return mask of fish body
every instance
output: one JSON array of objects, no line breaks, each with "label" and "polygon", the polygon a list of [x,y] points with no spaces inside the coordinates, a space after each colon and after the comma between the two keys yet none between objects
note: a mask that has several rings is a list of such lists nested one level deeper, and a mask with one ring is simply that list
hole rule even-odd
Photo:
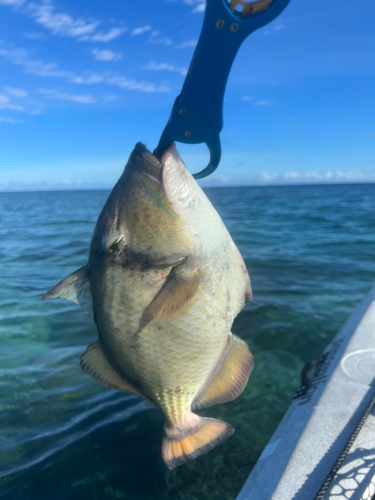
[{"label": "fish body", "polygon": [[180,158],[174,145],[166,151],[160,162],[139,142],[132,153],[122,175],[112,191],[97,221],[91,241],[88,264],[68,277],[46,294],[44,298],[65,298],[79,303],[85,312],[95,320],[99,339],[91,345],[81,359],[82,369],[105,386],[138,394],[162,410],[166,418],[162,449],[163,460],[171,469],[209,450],[221,442],[235,430],[231,426],[218,420],[198,417],[192,410],[233,399],[244,389],[253,366],[253,359],[245,342],[230,333],[233,320],[251,297],[250,280],[243,260],[221,219]]}]

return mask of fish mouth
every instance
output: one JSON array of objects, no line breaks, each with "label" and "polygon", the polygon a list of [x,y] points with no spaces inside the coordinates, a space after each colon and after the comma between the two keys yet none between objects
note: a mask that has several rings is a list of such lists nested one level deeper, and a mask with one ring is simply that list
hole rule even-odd
[{"label": "fish mouth", "polygon": [[163,174],[165,167],[169,167],[170,162],[175,160],[176,157],[179,157],[175,143],[172,143],[163,154],[160,160],[148,150],[145,144],[140,142],[136,144],[131,157],[132,162],[136,167],[137,172],[153,181],[164,189]]},{"label": "fish mouth", "polygon": [[157,207],[161,208],[174,218],[178,215],[173,208],[170,199],[168,185],[165,178],[165,171],[173,169],[175,158],[178,153],[174,143],[165,151],[160,160],[152,153],[148,150],[145,144],[138,142],[135,146],[133,151],[130,156],[126,169],[128,173],[128,182],[133,183],[141,189],[140,196],[144,196],[148,199],[153,201]]},{"label": "fish mouth", "polygon": [[161,162],[148,150],[145,144],[138,142],[135,146],[130,158],[131,162],[136,166],[136,171],[140,174],[147,177],[156,183],[160,186],[162,186],[162,174],[163,166]]}]

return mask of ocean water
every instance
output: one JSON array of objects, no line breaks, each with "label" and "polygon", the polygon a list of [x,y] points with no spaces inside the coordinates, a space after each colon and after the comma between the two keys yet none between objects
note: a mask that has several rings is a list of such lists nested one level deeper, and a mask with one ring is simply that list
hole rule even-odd
[{"label": "ocean water", "polygon": [[287,409],[299,384],[299,374],[305,363],[319,356],[356,306],[375,283],[375,184],[314,186],[222,188],[205,190],[222,217],[244,258],[252,280],[254,299],[235,320],[233,331],[247,342],[255,357],[255,367],[244,393],[233,402],[208,408],[200,414],[222,419],[236,427],[236,433],[224,443],[205,455],[172,471],[165,469],[160,456],[163,415],[136,397],[104,389],[79,370],[79,357],[96,337],[95,325],[73,304],[65,301],[40,302],[41,296],[61,279],[86,263],[89,243],[94,224],[108,193],[104,191],[20,193],[0,193],[0,498],[5,500],[99,500],[103,499],[150,500],[233,500]]}]

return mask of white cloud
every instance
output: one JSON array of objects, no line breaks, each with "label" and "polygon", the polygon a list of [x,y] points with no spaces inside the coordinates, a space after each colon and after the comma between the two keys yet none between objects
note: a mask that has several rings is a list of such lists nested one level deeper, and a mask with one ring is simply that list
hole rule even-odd
[{"label": "white cloud", "polygon": [[241,99],[243,101],[250,101],[254,99],[254,96],[242,96]]},{"label": "white cloud", "polygon": [[13,124],[20,123],[24,123],[24,120],[15,119],[11,118],[4,117],[0,117],[0,122],[10,123]]},{"label": "white cloud", "polygon": [[0,49],[0,56],[7,58],[14,64],[21,65],[26,73],[32,74],[41,77],[53,77],[63,79],[70,83],[81,84],[96,84],[101,82],[116,86],[130,90],[137,90],[141,92],[168,92],[172,89],[164,85],[156,85],[152,83],[144,82],[138,82],[121,75],[104,73],[103,75],[94,74],[88,75],[78,75],[73,72],[58,69],[57,65],[52,63],[44,63],[38,60],[30,60],[27,56],[27,52],[23,49]]},{"label": "white cloud", "polygon": [[187,68],[171,65],[173,64],[163,63],[157,63],[153,61],[147,64],[147,65],[142,68],[144,69],[154,71],[164,71],[175,72],[180,74],[184,76],[187,74]]},{"label": "white cloud", "polygon": [[206,6],[205,1],[203,2],[199,2],[195,8],[194,8],[192,12],[195,13],[201,13],[205,11]]},{"label": "white cloud", "polygon": [[315,172],[317,171],[306,172],[292,171],[282,172],[278,174],[274,172],[271,173],[266,171],[262,172],[258,177],[257,181],[262,183],[285,184],[291,184],[300,183],[305,184],[318,183],[363,182],[371,182],[375,181],[375,174],[364,173],[360,170],[356,171],[350,171],[346,172],[342,171],[332,171],[328,170],[324,172]]},{"label": "white cloud", "polygon": [[87,35],[80,38],[79,37],[79,41],[84,41],[89,40],[87,41],[102,42],[108,42],[112,40],[117,38],[127,31],[127,28],[112,28],[106,33],[104,33],[100,32],[93,35]]},{"label": "white cloud", "polygon": [[28,96],[28,92],[22,89],[18,89],[4,86],[3,88],[8,94],[0,94],[0,110],[7,110],[25,113],[33,115],[42,113],[42,112],[34,107],[39,105],[29,99],[26,101],[25,106],[13,103],[10,97],[18,99],[20,98],[24,99]]},{"label": "white cloud", "polygon": [[170,92],[170,88],[164,85],[159,86],[152,83],[142,82],[138,82],[134,80],[129,79],[123,76],[110,76],[112,77],[107,77],[106,82],[113,85],[130,90],[137,90],[143,92],[149,93],[160,92]]},{"label": "white cloud", "polygon": [[117,60],[121,59],[122,55],[109,50],[104,50],[94,49],[90,52],[95,58],[96,60],[103,61],[110,61]]},{"label": "white cloud", "polygon": [[254,102],[254,106],[260,106],[264,107],[271,106],[272,104],[272,102],[268,99],[262,99]]},{"label": "white cloud", "polygon": [[159,37],[155,36],[150,36],[148,42],[155,44],[160,44],[168,46],[170,46],[174,43],[172,41],[169,37],[163,36]]},{"label": "white cloud", "polygon": [[[206,0],[183,0],[183,3],[188,4],[186,5],[192,6],[194,7],[192,11],[192,13],[200,13],[205,11],[206,4]],[[174,0],[169,0],[172,1],[176,1]]]},{"label": "white cloud", "polygon": [[7,86],[3,86],[4,90],[10,95],[14,97],[16,97],[23,98],[28,96],[28,91],[18,88],[9,87]]},{"label": "white cloud", "polygon": [[66,79],[70,83],[78,84],[91,85],[101,83],[101,82],[105,81],[105,77],[103,75],[99,75],[95,73],[88,75],[74,75]]},{"label": "white cloud", "polygon": [[293,171],[289,171],[291,172],[286,172],[284,175],[284,179],[288,180],[289,179],[297,179],[302,175],[297,172]]},{"label": "white cloud", "polygon": [[275,34],[279,32],[285,28],[284,23],[283,25],[282,21],[276,21],[275,23],[271,24],[271,26],[267,28],[263,31],[264,35]]},{"label": "white cloud", "polygon": [[25,109],[23,107],[12,103],[8,96],[4,95],[5,94],[0,94],[0,110],[9,109],[7,110],[22,111]]},{"label": "white cloud", "polygon": [[133,29],[131,33],[131,36],[135,36],[144,34],[144,33],[149,31],[152,29],[151,26],[147,25],[148,26],[145,26]]},{"label": "white cloud", "polygon": [[40,89],[36,91],[42,95],[46,96],[49,99],[55,99],[69,101],[82,104],[89,104],[96,103],[98,99],[96,99],[90,95],[82,95],[68,94],[62,93],[56,90],[44,89]]},{"label": "white cloud", "polygon": [[283,175],[283,180],[288,181],[299,182],[297,181],[306,182],[347,182],[354,181],[358,182],[363,181],[368,181],[375,180],[375,174],[365,174],[360,171],[350,171],[346,172],[342,171],[331,171],[329,170],[325,172],[299,172],[295,171],[285,172]]},{"label": "white cloud", "polygon": [[23,49],[0,49],[0,56],[6,58],[16,65],[21,65],[27,73],[34,74],[40,76],[49,76],[67,78],[73,73],[64,71],[57,70],[56,65],[51,63],[46,64],[40,61],[36,60],[31,60],[27,58],[27,51]]},{"label": "white cloud", "polygon": [[[92,18],[86,18],[82,16],[78,18],[73,18],[70,14],[62,12],[57,12],[51,0],[45,0],[41,3],[33,2],[28,3],[21,12],[29,15],[35,22],[51,32],[54,35],[77,38],[80,41],[87,40],[97,42],[108,42],[118,37],[128,29],[127,27],[119,28],[112,28],[107,32],[94,33],[102,22]],[[0,5],[11,5],[15,7],[25,4],[27,0],[0,0]],[[24,36],[30,39],[46,39],[44,34],[37,32],[25,32]]]},{"label": "white cloud", "polygon": [[191,39],[193,40],[187,40],[182,43],[183,44],[177,45],[176,44],[175,48],[182,49],[194,47],[196,46],[198,42],[196,39]]},{"label": "white cloud", "polygon": [[93,19],[86,19],[82,17],[75,19],[70,14],[59,12],[54,12],[55,9],[51,2],[47,1],[45,3],[39,4],[32,2],[27,5],[27,8],[34,21],[52,32],[53,35],[72,37],[81,37],[93,33],[101,22]]},{"label": "white cloud", "polygon": [[73,78],[74,74],[73,72],[58,69],[56,64],[52,63],[44,63],[39,60],[30,60],[27,56],[27,52],[23,49],[12,49],[8,50],[4,49],[0,49],[0,56],[2,55],[10,60],[14,64],[23,66],[26,73],[27,73],[42,77],[55,77],[68,79]]},{"label": "white cloud", "polygon": [[278,177],[277,173],[273,173],[263,172],[259,175],[259,180],[263,182],[271,182],[277,179]]}]

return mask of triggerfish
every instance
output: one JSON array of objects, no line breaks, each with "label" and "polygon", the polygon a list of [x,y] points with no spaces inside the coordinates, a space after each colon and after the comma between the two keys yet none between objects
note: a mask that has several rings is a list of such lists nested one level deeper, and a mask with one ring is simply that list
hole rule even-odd
[{"label": "triggerfish", "polygon": [[174,144],[164,154],[160,161],[139,142],[132,153],[122,175],[110,194],[98,218],[90,244],[88,264],[67,277],[48,292],[42,299],[68,299],[80,305],[85,313],[95,321],[99,339],[89,346],[81,358],[81,369],[105,387],[138,395],[162,410],[166,418],[162,444],[162,457],[169,470],[214,448],[234,432],[234,427],[222,421],[198,416],[193,411],[216,404],[233,400],[244,390],[253,366],[253,358],[245,342],[231,333],[232,323],[247,301],[252,299],[250,280],[243,260],[220,217],[182,161]]}]

